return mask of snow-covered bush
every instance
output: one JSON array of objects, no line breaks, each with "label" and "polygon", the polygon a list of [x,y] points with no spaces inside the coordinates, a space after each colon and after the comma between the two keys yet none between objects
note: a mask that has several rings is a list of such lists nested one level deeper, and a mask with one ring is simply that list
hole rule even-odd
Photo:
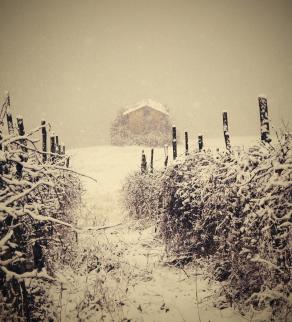
[{"label": "snow-covered bush", "polygon": [[21,136],[14,134],[4,136],[0,142],[0,245],[0,320],[9,320],[18,321],[27,320],[32,321],[55,320],[54,313],[51,306],[47,291],[51,283],[58,283],[54,276],[55,266],[69,260],[70,255],[73,251],[71,245],[76,235],[73,230],[74,218],[71,209],[74,202],[78,202],[81,194],[81,187],[79,178],[66,165],[67,156],[62,154],[48,154],[48,161],[44,163],[42,159],[42,152],[38,150],[37,144],[38,140],[34,136],[39,132],[40,128]]},{"label": "snow-covered bush", "polygon": [[[190,260],[194,257],[204,257],[209,264],[214,278],[222,282],[223,290],[230,303],[235,303],[243,310],[249,309],[266,310],[273,321],[286,321],[291,318],[292,262],[291,252],[292,240],[292,219],[291,215],[292,203],[292,192],[291,183],[292,167],[291,134],[285,132],[274,145],[260,145],[239,153],[225,153],[197,152],[179,160],[167,168],[163,175],[156,175],[155,188],[149,186],[150,182],[141,175],[135,180],[140,184],[132,185],[129,190],[132,197],[128,198],[129,208],[138,206],[147,209],[149,200],[156,198],[158,207],[154,212],[160,214],[160,233],[165,242],[167,251],[181,259]],[[144,198],[139,195],[143,189],[152,194],[152,198]],[[145,188],[141,187],[145,182]]]},{"label": "snow-covered bush", "polygon": [[135,172],[134,174],[130,174],[126,179],[123,188],[124,204],[126,208],[132,216],[138,219],[150,218],[154,219],[158,217],[161,206],[160,207],[161,199],[161,191],[160,187],[161,177],[161,173],[155,170],[154,173],[147,172],[142,174],[139,172]]}]

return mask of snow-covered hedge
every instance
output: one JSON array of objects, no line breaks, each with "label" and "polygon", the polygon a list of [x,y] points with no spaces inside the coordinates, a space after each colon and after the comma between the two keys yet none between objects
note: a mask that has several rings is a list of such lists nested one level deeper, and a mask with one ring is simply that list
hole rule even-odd
[{"label": "snow-covered hedge", "polygon": [[132,216],[138,219],[151,218],[153,219],[158,218],[159,210],[161,206],[160,183],[161,173],[155,170],[154,173],[146,173],[142,174],[138,172],[131,174],[126,178],[123,188],[124,202],[126,208]]},{"label": "snow-covered hedge", "polygon": [[[178,161],[169,167],[163,174],[154,176],[154,197],[160,200],[156,213],[160,214],[160,232],[169,252],[179,258],[190,259],[194,257],[205,257],[209,264],[214,278],[222,282],[224,292],[230,303],[237,303],[242,310],[253,309],[269,311],[271,321],[286,321],[289,314],[291,318],[292,262],[291,248],[292,244],[292,220],[291,216],[292,200],[291,178],[292,168],[291,135],[286,133],[273,145],[252,147],[248,152],[234,153],[224,153],[198,152]],[[150,193],[153,189],[149,184],[150,175],[140,175],[139,184],[128,185],[130,195],[140,195],[144,180],[146,190]],[[139,201],[138,207],[142,211],[154,205],[152,198],[129,199]]]},{"label": "snow-covered hedge", "polygon": [[22,136],[14,134],[5,136],[0,141],[1,146],[0,153],[0,291],[0,321],[41,321],[56,320],[47,293],[51,283],[59,283],[54,276],[56,266],[70,260],[71,246],[75,234],[72,228],[74,224],[74,217],[71,210],[73,203],[79,201],[81,190],[80,179],[66,165],[67,156],[58,154],[52,155],[48,153],[48,160],[45,164],[42,160],[42,153],[37,149],[38,141],[36,134],[40,137],[39,128]]}]

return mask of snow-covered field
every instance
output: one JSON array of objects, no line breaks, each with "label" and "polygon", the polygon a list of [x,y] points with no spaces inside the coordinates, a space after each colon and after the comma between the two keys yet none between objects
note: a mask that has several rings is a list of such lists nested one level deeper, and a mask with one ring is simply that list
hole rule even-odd
[{"label": "snow-covered field", "polygon": [[[120,192],[123,181],[127,174],[140,168],[141,147],[126,147],[98,146],[70,151],[72,156],[71,161],[74,169],[97,179],[97,183],[86,178],[82,179],[86,191],[84,195],[84,204],[78,219],[78,226],[85,227],[97,227],[120,224],[109,229],[99,230],[85,230],[79,234],[78,245],[80,251],[96,258],[101,262],[102,269],[77,273],[72,270],[57,272],[63,281],[63,289],[61,293],[61,300],[62,311],[60,315],[63,321],[193,321],[232,322],[249,320],[230,308],[220,309],[213,306],[214,299],[212,295],[216,292],[217,286],[205,279],[200,264],[185,269],[169,266],[165,260],[164,248],[160,240],[155,236],[155,227],[136,222],[128,217],[121,203]],[[163,149],[155,149],[154,166],[163,166],[164,154]],[[96,304],[99,300],[106,304],[107,308],[103,310]],[[149,159],[151,149],[147,148],[145,151]]]}]

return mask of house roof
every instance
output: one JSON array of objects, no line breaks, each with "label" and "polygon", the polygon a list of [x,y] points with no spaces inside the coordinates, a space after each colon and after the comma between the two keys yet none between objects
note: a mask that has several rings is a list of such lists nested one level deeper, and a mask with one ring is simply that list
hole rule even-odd
[{"label": "house roof", "polygon": [[162,113],[166,115],[169,115],[169,113],[165,106],[160,103],[154,101],[150,99],[148,99],[139,102],[131,106],[127,107],[124,113],[122,114],[125,115],[129,114],[132,112],[147,106]]}]

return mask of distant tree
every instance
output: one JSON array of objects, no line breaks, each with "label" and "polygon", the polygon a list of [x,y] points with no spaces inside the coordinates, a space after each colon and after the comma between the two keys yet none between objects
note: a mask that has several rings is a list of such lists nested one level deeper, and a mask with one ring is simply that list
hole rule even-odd
[{"label": "distant tree", "polygon": [[127,127],[127,124],[123,115],[124,109],[119,109],[118,113],[111,126],[111,144],[116,145],[126,145],[129,137],[129,131]]}]

